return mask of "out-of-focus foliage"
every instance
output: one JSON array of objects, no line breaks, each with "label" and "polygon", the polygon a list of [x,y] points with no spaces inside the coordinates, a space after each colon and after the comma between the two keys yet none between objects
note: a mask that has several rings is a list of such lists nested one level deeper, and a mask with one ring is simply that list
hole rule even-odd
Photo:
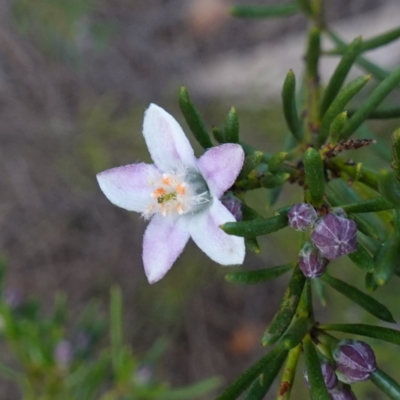
[{"label": "out-of-focus foliage", "polygon": [[20,32],[35,43],[48,55],[57,59],[75,62],[79,60],[79,56],[81,52],[94,46],[103,47],[112,34],[112,30],[111,25],[95,21],[93,14],[96,8],[95,2],[88,0],[37,0],[33,1],[27,0],[14,0],[12,12],[15,23]]},{"label": "out-of-focus foliage", "polygon": [[[147,354],[139,356],[123,342],[122,303],[121,290],[117,287],[111,288],[109,318],[102,316],[100,304],[93,300],[88,303],[79,316],[71,323],[66,296],[60,295],[56,298],[51,317],[44,317],[40,305],[36,300],[26,300],[15,290],[4,288],[5,260],[1,259],[0,300],[1,340],[5,341],[19,367],[10,367],[0,363],[0,375],[15,382],[21,392],[24,400],[34,399],[81,400],[144,400],[148,399],[171,400],[197,398],[219,386],[219,379],[211,378],[183,388],[173,389],[156,375],[156,364],[162,356],[166,346],[165,340],[156,341]],[[110,339],[107,341],[107,327]]]}]

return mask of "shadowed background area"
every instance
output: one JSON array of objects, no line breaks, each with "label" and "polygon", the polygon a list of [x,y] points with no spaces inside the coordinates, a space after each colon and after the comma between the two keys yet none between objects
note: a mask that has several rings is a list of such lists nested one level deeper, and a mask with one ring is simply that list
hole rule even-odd
[{"label": "shadowed background area", "polygon": [[[146,224],[140,216],[115,207],[108,202],[97,186],[94,174],[110,167],[150,160],[141,132],[143,113],[151,101],[160,105],[177,118],[190,136],[177,105],[177,94],[181,84],[185,83],[208,128],[222,123],[231,105],[238,105],[242,139],[269,152],[280,150],[282,133],[286,130],[279,100],[279,88],[292,60],[291,55],[298,54],[296,68],[301,68],[302,45],[296,39],[306,29],[306,20],[299,15],[284,19],[249,21],[234,19],[227,12],[233,0],[103,0],[96,2],[85,0],[1,0],[0,5],[0,240],[1,250],[8,258],[8,287],[18,290],[25,296],[36,296],[50,308],[57,290],[67,293],[72,314],[91,298],[97,297],[106,302],[110,285],[114,282],[122,287],[125,303],[126,339],[138,353],[146,351],[157,338],[164,337],[168,342],[168,350],[159,367],[161,376],[175,385],[186,384],[208,376],[221,375],[228,382],[264,352],[258,339],[278,306],[287,276],[271,283],[255,287],[236,287],[223,280],[226,269],[211,262],[195,246],[190,245],[163,281],[151,286],[147,283],[141,263],[141,240]],[[374,33],[390,29],[394,8],[400,13],[400,6],[395,2],[379,0],[327,0],[327,21],[335,21],[352,36],[372,34],[365,25],[374,19]],[[248,254],[245,269],[277,265],[295,259],[297,251],[297,234],[286,230],[261,241],[262,255]],[[14,386],[2,380],[0,399],[9,400],[18,399]],[[294,186],[284,192],[281,205],[301,200],[301,191]],[[363,318],[364,313],[346,304],[346,311],[338,314],[342,321]],[[249,200],[265,215],[272,212],[262,207],[267,191],[261,191]],[[382,61],[389,67],[399,61],[398,53],[393,51]],[[256,0],[252,4],[273,4],[272,0]],[[377,398],[369,385],[369,398]],[[199,156],[201,149],[190,138]],[[10,362],[5,353],[2,362]]]}]

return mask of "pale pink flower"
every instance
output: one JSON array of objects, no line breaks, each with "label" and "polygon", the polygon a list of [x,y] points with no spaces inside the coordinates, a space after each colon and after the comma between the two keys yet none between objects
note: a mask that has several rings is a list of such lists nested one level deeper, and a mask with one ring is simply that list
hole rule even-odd
[{"label": "pale pink flower", "polygon": [[235,222],[234,216],[222,204],[219,199],[233,184],[243,164],[244,154],[240,144],[225,144],[211,148],[198,159],[195,158],[193,150],[181,127],[173,117],[160,107],[151,104],[144,115],[143,134],[154,164],[137,163],[100,172],[97,177],[101,190],[112,203],[127,210],[141,213],[143,217],[151,220],[144,234],[143,249],[143,261],[146,274],[150,284],[160,280],[167,272],[182,252],[190,237],[212,260],[223,265],[235,265],[243,263],[245,252],[244,239],[224,233],[219,226],[227,222]]}]

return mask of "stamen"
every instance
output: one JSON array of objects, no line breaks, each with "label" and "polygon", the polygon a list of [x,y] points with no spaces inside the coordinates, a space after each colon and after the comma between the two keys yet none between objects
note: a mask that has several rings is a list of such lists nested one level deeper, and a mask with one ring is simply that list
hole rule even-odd
[{"label": "stamen", "polygon": [[151,218],[154,214],[158,213],[164,216],[176,214],[180,215],[188,213],[197,213],[210,203],[211,197],[207,185],[202,177],[197,170],[190,169],[182,165],[178,165],[172,172],[160,174],[152,174],[149,178],[150,197],[155,200],[150,201],[143,214],[146,219]]},{"label": "stamen", "polygon": [[166,184],[164,185],[170,186],[171,184],[171,176],[170,178],[167,174],[163,174],[163,178],[162,180],[163,184]]},{"label": "stamen", "polygon": [[159,188],[157,189],[153,192],[151,193],[151,197],[156,198],[160,198],[158,197],[162,196],[166,194],[166,192],[164,188]]},{"label": "stamen", "polygon": [[176,192],[180,195],[184,195],[186,191],[186,187],[185,189],[186,184],[184,183],[180,184],[176,187]]}]

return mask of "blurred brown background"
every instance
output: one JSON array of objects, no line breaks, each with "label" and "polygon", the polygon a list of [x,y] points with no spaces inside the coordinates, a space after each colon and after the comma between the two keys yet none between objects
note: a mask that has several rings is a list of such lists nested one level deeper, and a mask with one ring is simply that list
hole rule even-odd
[{"label": "blurred brown background", "polygon": [[[187,86],[208,127],[221,124],[231,104],[239,104],[242,132],[248,142],[270,151],[278,150],[284,125],[275,86],[283,83],[274,77],[290,68],[279,55],[289,53],[306,27],[306,20],[300,15],[284,19],[253,21],[238,20],[227,15],[231,0],[67,0],[0,0],[0,246],[9,259],[8,285],[19,290],[26,296],[36,296],[50,307],[57,291],[67,292],[72,314],[93,296],[107,301],[110,284],[117,283],[123,288],[126,311],[126,339],[138,353],[144,352],[156,338],[163,336],[169,340],[168,354],[163,360],[161,375],[173,385],[186,384],[208,376],[221,375],[228,382],[261,354],[259,337],[280,301],[285,277],[273,283],[254,287],[235,287],[223,281],[224,269],[211,263],[195,246],[190,246],[163,281],[151,286],[146,282],[141,261],[141,238],[146,224],[141,218],[111,205],[97,187],[94,174],[110,167],[149,159],[141,134],[143,112],[150,102],[158,103],[183,122],[177,106],[177,93],[181,83]],[[361,33],[369,32],[371,17],[385,30],[394,27],[382,15],[393,17],[392,9],[400,9],[398,2],[374,0],[327,0],[327,18]],[[245,268],[277,265],[295,257],[297,235],[286,231],[262,241],[262,255],[249,254]],[[16,399],[13,387],[1,381],[0,400]],[[341,320],[363,315],[358,309],[349,308]],[[300,193],[295,189],[288,191],[283,202],[294,201]],[[265,90],[259,91],[259,75],[266,79]],[[271,0],[257,0],[250,4],[275,3]],[[353,21],[362,22],[364,17],[368,26],[355,26]],[[212,86],[205,83],[207,76],[213,81]],[[258,200],[262,201],[266,193],[259,193]]]}]

